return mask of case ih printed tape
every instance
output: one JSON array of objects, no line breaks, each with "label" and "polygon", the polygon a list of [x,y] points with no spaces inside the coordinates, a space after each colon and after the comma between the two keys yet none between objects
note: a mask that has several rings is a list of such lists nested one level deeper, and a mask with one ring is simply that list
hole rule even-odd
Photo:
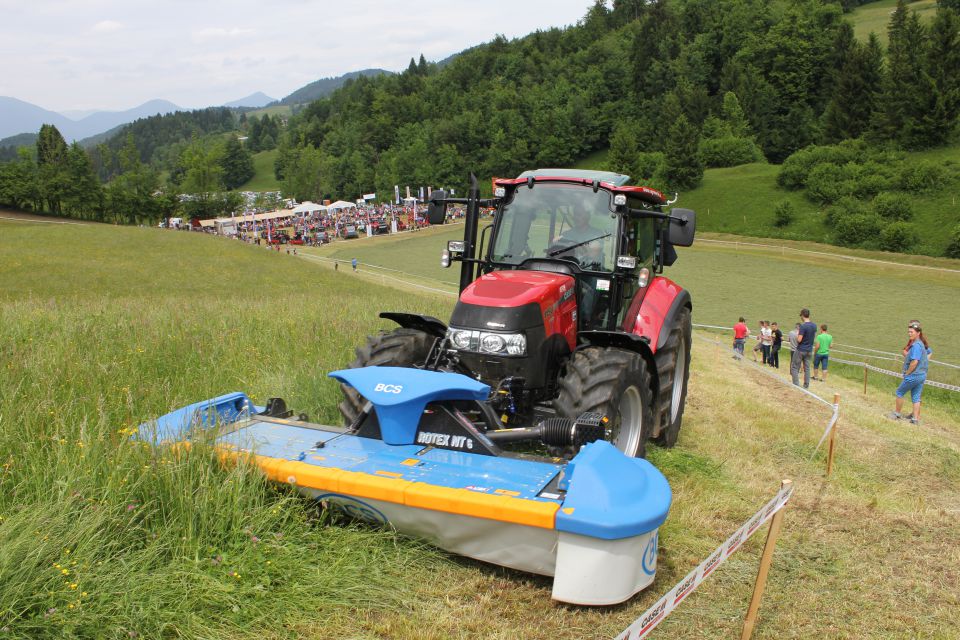
[{"label": "case ih printed tape", "polygon": [[665,595],[615,638],[618,640],[640,640],[647,637],[652,630],[661,622],[720,565],[757,531],[768,520],[787,503],[793,493],[793,485],[789,484],[783,488],[706,559],[686,576]]}]

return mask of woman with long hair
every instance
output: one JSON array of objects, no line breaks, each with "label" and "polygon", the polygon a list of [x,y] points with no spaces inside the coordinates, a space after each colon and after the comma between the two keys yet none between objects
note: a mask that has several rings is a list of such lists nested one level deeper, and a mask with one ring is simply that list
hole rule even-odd
[{"label": "woman with long hair", "polygon": [[904,357],[903,374],[903,380],[896,390],[895,410],[889,416],[894,419],[900,419],[904,417],[901,413],[904,396],[909,390],[913,406],[913,412],[909,419],[912,424],[919,424],[922,388],[926,378],[928,363],[928,357],[931,352],[928,341],[924,335],[919,321],[913,320],[908,323],[908,341],[903,350]]}]

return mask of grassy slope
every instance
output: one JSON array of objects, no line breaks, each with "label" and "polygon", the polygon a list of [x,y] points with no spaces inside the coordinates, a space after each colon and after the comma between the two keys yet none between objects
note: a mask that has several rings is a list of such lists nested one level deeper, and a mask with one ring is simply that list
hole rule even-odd
[{"label": "grassy slope", "polygon": [[[0,262],[9,267],[0,274],[0,461],[0,623],[24,637],[138,633],[144,637],[177,634],[211,637],[612,637],[701,559],[773,492],[782,476],[798,480],[755,637],[953,637],[960,524],[960,419],[934,402],[925,408],[925,428],[912,432],[879,416],[891,401],[889,383],[861,397],[856,383],[835,377],[823,392],[844,395],[836,478],[821,483],[822,459],[807,461],[827,415],[825,410],[728,359],[711,342],[695,341],[687,415],[678,448],[652,451],[650,458],[670,478],[676,502],[662,533],[661,569],[655,587],[620,608],[597,610],[554,606],[549,600],[549,581],[436,554],[363,529],[312,526],[300,502],[263,487],[254,474],[219,471],[201,451],[186,460],[131,447],[118,431],[176,405],[237,388],[257,396],[284,395],[292,406],[333,421],[337,391],[322,374],[349,361],[352,346],[377,326],[380,309],[405,309],[447,317],[452,300],[378,285],[376,276],[319,268],[316,263],[216,238],[156,230],[103,227],[43,229],[45,243],[23,250],[38,227],[0,222]],[[757,536],[665,623],[658,637],[731,637],[746,606],[762,538]],[[695,297],[698,311],[710,303],[709,286],[756,295],[754,266],[776,269],[776,259],[704,250]],[[409,234],[405,269],[426,270],[438,251],[424,248],[452,231],[445,229]],[[873,285],[895,291],[899,275],[873,270]],[[846,290],[846,307],[864,308],[859,288]],[[951,287],[926,275],[913,277],[912,285]],[[357,254],[373,241],[361,241],[333,249]],[[688,250],[680,257],[692,270],[699,250]],[[941,291],[938,304],[957,304]]]},{"label": "grassy slope", "polygon": [[281,186],[274,173],[274,162],[279,151],[275,150],[263,151],[253,155],[255,171],[255,175],[246,183],[238,189],[242,191],[272,191],[279,190]]},{"label": "grassy slope", "polygon": [[[778,321],[783,325],[794,322],[801,306],[811,307],[814,321],[828,323],[838,342],[895,351],[905,342],[903,327],[909,317],[920,317],[934,344],[937,358],[960,363],[960,343],[952,338],[956,318],[960,311],[960,273],[919,269],[902,266],[852,262],[838,253],[837,257],[791,253],[775,248],[738,246],[701,241],[679,252],[679,261],[664,274],[687,287],[693,296],[695,322],[730,326],[741,313],[753,324],[761,318]],[[434,281],[454,292],[460,275],[456,265],[448,271],[439,267],[439,255],[447,240],[462,238],[462,226],[352,241],[339,241],[316,251],[345,262],[357,256],[363,269],[368,265],[378,265]],[[958,261],[927,260],[931,265],[959,267]],[[814,250],[837,250],[808,243],[799,246]]]},{"label": "grassy slope", "polygon": [[[880,0],[876,2],[871,2],[858,8],[851,12],[848,18],[854,25],[854,33],[858,39],[865,42],[871,32],[876,33],[880,39],[881,43],[886,47],[888,40],[887,30],[890,20],[890,15],[897,5],[897,0]],[[924,22],[932,20],[936,10],[936,0],[919,0],[908,4],[908,9],[918,12]]]}]

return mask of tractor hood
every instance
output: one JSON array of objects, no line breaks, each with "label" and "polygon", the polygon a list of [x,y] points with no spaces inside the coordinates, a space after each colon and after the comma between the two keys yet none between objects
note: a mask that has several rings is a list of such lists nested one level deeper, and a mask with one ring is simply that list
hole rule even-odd
[{"label": "tractor hood", "polygon": [[567,291],[573,291],[574,279],[569,275],[538,271],[510,270],[512,271],[496,271],[482,276],[466,288],[461,295],[461,301],[465,303],[490,307],[517,307],[532,303],[550,304]]},{"label": "tractor hood", "polygon": [[504,270],[483,275],[464,290],[451,318],[451,326],[466,327],[497,331],[525,330],[535,327],[546,328],[548,336],[560,328],[552,326],[559,318],[561,309],[574,308],[575,279],[569,275],[538,271]]}]

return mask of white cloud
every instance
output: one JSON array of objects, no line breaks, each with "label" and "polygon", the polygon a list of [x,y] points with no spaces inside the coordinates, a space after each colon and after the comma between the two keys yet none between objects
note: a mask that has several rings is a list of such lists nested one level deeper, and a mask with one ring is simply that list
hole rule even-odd
[{"label": "white cloud", "polygon": [[100,33],[108,33],[117,31],[123,29],[124,24],[113,20],[105,20],[95,24],[92,29],[93,32]]},{"label": "white cloud", "polygon": [[213,27],[209,27],[192,32],[192,36],[195,41],[204,41],[225,38],[248,37],[253,36],[256,32],[252,29],[248,29],[235,27],[231,28]]},{"label": "white cloud", "polygon": [[159,97],[189,108],[221,104],[260,90],[279,99],[312,81],[374,66],[400,72],[422,53],[431,62],[489,40],[500,32],[510,39],[543,28],[568,26],[582,17],[593,0],[486,0],[407,0],[402,4],[378,0],[359,0],[335,5],[315,0],[231,0],[230,4],[219,0],[36,0],[32,2],[0,0],[0,36],[0,60],[12,61],[0,75],[0,92],[52,110],[126,108]]}]

